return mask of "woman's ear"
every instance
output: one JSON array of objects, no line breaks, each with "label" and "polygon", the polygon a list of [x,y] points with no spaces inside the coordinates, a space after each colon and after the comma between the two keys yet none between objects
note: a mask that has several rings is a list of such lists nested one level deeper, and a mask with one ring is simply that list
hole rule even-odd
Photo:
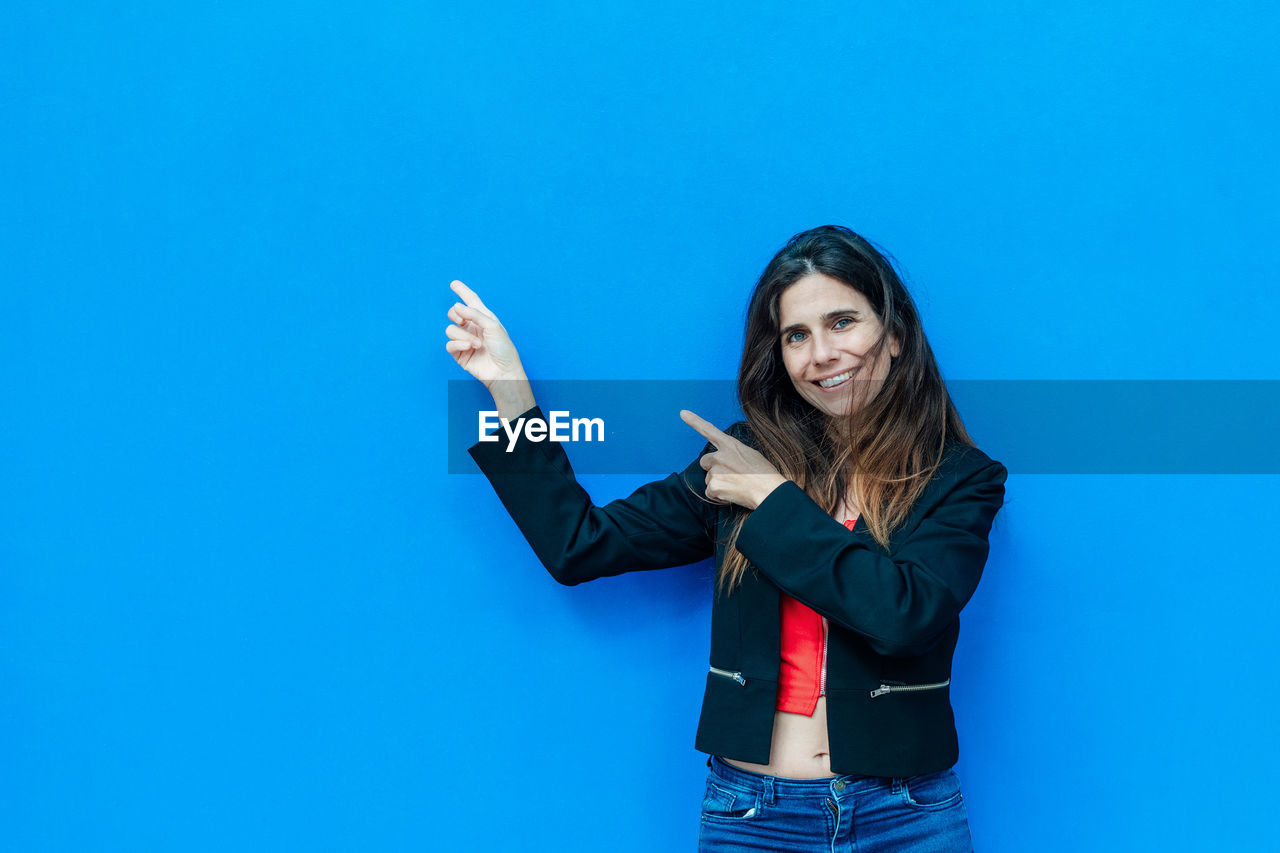
[{"label": "woman's ear", "polygon": [[889,338],[891,358],[897,358],[900,354],[901,348],[898,340],[896,336],[890,334]]}]

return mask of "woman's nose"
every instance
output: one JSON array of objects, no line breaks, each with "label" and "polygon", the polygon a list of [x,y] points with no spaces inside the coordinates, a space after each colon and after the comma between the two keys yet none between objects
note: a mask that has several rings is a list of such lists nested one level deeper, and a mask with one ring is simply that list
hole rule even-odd
[{"label": "woman's nose", "polygon": [[835,347],[823,336],[819,335],[815,335],[813,339],[812,356],[814,364],[826,364],[838,356]]}]

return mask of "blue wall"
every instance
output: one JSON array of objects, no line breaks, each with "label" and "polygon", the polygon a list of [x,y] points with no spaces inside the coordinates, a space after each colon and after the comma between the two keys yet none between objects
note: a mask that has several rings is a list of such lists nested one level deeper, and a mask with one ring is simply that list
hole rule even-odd
[{"label": "blue wall", "polygon": [[[793,232],[824,222],[848,223],[899,257],[948,379],[1280,379],[1275,266],[1279,16],[1265,4],[962,4],[890,9],[883,4],[685,5],[314,3],[19,3],[0,32],[0,374],[4,396],[0,530],[0,847],[12,850],[598,850],[692,849],[705,766],[692,745],[708,650],[710,564],[561,589],[540,568],[482,477],[446,473],[446,382],[464,376],[443,349],[450,279],[470,283],[512,330],[531,374],[549,379],[733,377],[746,292],[771,254]],[[972,832],[981,851],[1261,849],[1270,838],[1271,772],[1280,753],[1274,710],[1277,491],[1275,476],[1040,476],[1013,471],[985,579],[965,613],[953,689]],[[598,502],[626,494],[647,477],[583,476]],[[693,434],[667,448],[672,471],[702,444]]]}]

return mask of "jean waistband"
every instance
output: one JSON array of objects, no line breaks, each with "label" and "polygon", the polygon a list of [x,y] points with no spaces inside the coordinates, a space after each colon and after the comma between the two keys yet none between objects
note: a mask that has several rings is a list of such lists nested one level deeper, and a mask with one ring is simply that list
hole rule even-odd
[{"label": "jean waistband", "polygon": [[761,793],[773,792],[793,796],[826,796],[835,789],[842,793],[891,787],[894,782],[892,778],[851,774],[845,774],[809,779],[769,776],[733,766],[713,755],[707,761],[713,775],[729,783]]}]

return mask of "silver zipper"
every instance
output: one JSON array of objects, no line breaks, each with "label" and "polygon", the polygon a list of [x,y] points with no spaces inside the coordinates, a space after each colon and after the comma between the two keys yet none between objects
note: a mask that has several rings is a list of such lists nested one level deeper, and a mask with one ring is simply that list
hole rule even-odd
[{"label": "silver zipper", "polygon": [[745,686],[745,680],[740,671],[728,671],[711,666],[709,668],[711,673],[731,678],[741,685]]},{"label": "silver zipper", "polygon": [[820,675],[820,696],[825,696],[825,681],[827,662],[829,628],[828,619],[824,616],[822,617],[823,639],[823,646]]},{"label": "silver zipper", "polygon": [[910,685],[896,685],[882,684],[877,689],[872,690],[870,694],[873,699],[891,692],[901,692],[937,689],[949,685],[951,679],[949,677],[946,681],[932,684]]}]

